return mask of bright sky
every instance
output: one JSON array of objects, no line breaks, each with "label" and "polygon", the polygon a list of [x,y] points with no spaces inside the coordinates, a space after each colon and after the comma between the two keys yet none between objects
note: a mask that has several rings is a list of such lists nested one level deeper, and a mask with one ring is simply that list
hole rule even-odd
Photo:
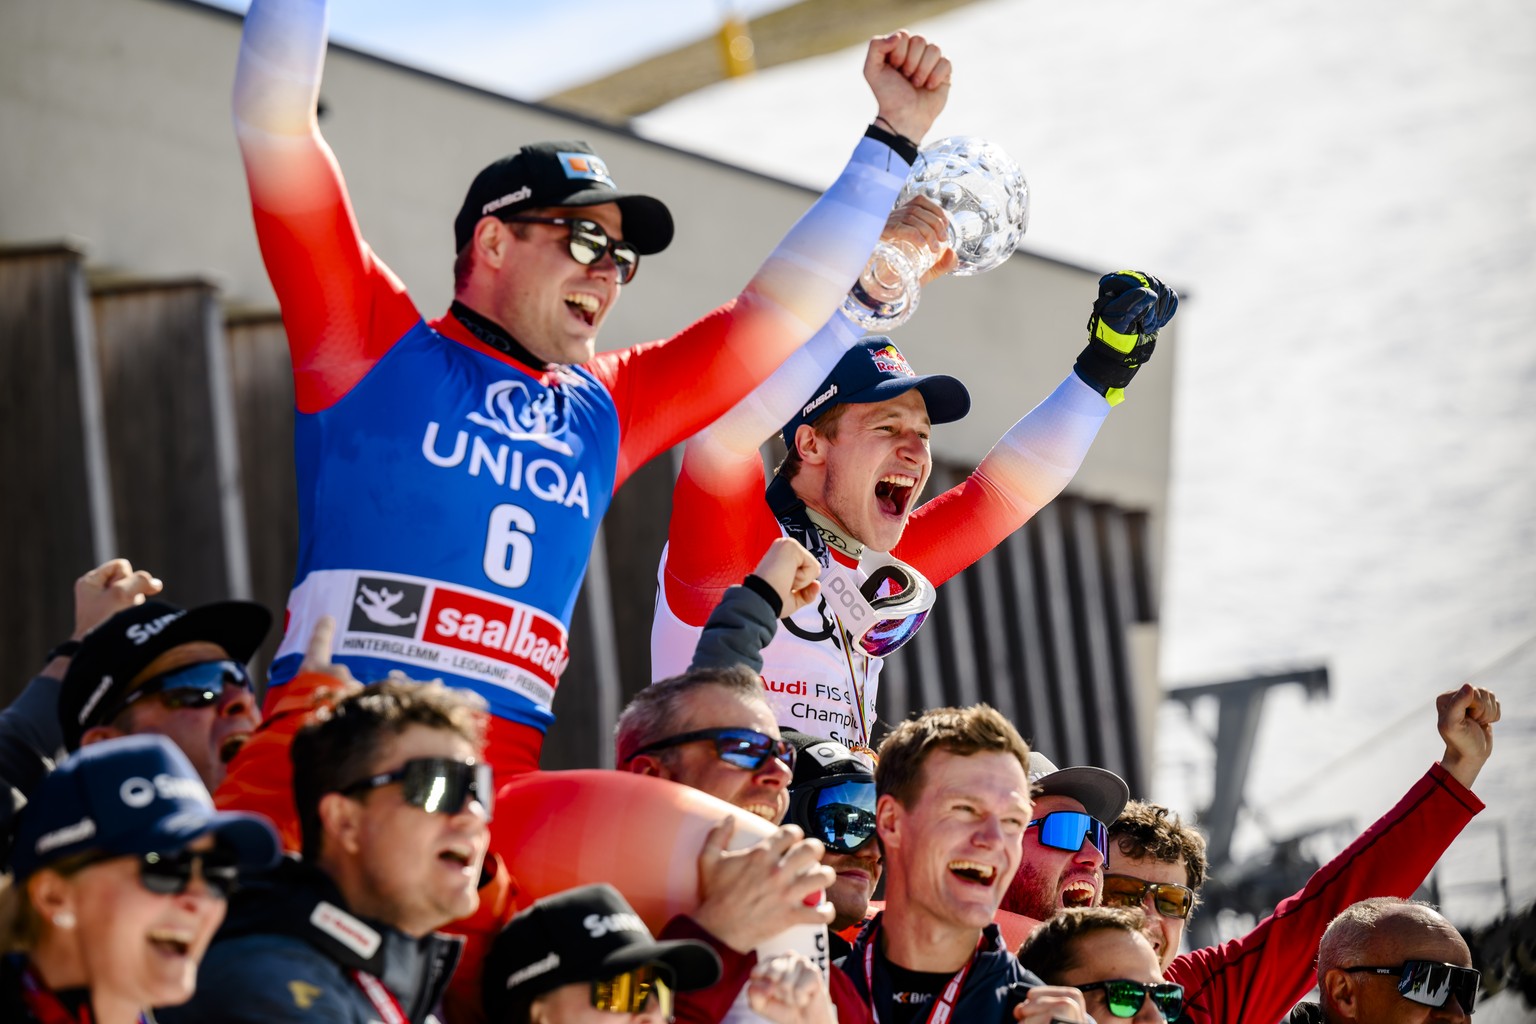
[{"label": "bright sky", "polygon": [[[563,0],[331,0],[330,36],[339,43],[525,100],[534,100],[706,36],[718,27],[724,13],[734,8],[748,18],[789,5],[791,0],[587,0],[579,5]],[[250,6],[249,0],[203,0],[212,5],[243,12]]]}]

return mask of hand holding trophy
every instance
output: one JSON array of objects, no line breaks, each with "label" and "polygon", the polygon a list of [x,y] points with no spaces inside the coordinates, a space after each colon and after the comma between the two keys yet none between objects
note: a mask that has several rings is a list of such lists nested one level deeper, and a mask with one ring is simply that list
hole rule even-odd
[{"label": "hand holding trophy", "polygon": [[[1027,228],[1029,212],[1028,186],[1020,169],[998,146],[977,137],[950,136],[922,149],[896,202],[899,207],[918,195],[930,199],[947,217],[947,244],[958,259],[954,275],[967,276],[995,268],[1010,256]],[[938,256],[932,249],[900,239],[880,242],[844,305],[844,313],[868,331],[885,332],[906,322],[917,308],[922,277]]]}]

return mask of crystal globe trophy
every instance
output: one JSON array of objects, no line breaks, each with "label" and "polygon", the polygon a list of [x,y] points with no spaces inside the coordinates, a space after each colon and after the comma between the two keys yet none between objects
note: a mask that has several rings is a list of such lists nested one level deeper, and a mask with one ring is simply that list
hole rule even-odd
[{"label": "crystal globe trophy", "polygon": [[[1027,228],[1029,213],[1028,185],[1017,165],[1000,147],[978,137],[950,136],[921,149],[895,205],[899,206],[918,195],[928,198],[945,212],[948,222],[948,244],[957,255],[956,276],[969,276],[995,268],[1011,255]],[[907,322],[919,303],[920,279],[938,257],[931,249],[902,241],[879,243],[844,304],[843,312],[867,331],[882,333]]]}]

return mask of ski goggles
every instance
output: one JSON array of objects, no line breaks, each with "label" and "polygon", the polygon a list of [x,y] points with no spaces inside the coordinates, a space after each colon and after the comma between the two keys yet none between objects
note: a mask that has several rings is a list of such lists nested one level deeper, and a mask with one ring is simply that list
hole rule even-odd
[{"label": "ski goggles", "polygon": [[800,826],[807,836],[821,841],[830,852],[847,854],[856,851],[872,838],[876,831],[876,791],[872,775],[846,774],[823,778],[796,785],[790,789],[791,802],[786,821]]},{"label": "ski goggles", "polygon": [[1439,962],[1420,960],[1407,960],[1399,967],[1358,966],[1344,969],[1348,973],[1366,972],[1372,974],[1398,977],[1397,992],[1406,1000],[1429,1007],[1442,1007],[1453,996],[1466,1014],[1473,1014],[1481,983],[1479,970]]},{"label": "ski goggles", "polygon": [[1151,893],[1156,911],[1164,917],[1183,919],[1189,916],[1195,906],[1195,896],[1193,890],[1186,886],[1169,883],[1151,883],[1135,877],[1121,874],[1104,874],[1102,896],[1103,905],[1113,907],[1141,907],[1147,895]]},{"label": "ski goggles", "polygon": [[694,742],[707,741],[713,743],[717,758],[735,767],[753,772],[761,770],[770,758],[776,758],[792,773],[796,759],[796,747],[781,739],[776,739],[758,731],[744,728],[709,728],[681,734],[656,741],[637,750],[629,756],[628,761],[645,754]]},{"label": "ski goggles", "polygon": [[600,1011],[618,1014],[638,1014],[645,1011],[653,995],[656,1003],[655,1010],[663,1019],[672,1020],[672,996],[671,975],[664,967],[650,965],[591,983],[591,1001],[594,1008]]},{"label": "ski goggles", "polygon": [[158,696],[163,705],[173,710],[204,708],[219,701],[225,686],[234,685],[253,692],[253,684],[245,665],[232,660],[221,660],[195,664],[150,678],[131,691],[104,721],[112,721],[131,705],[144,698]]},{"label": "ski goggles", "polygon": [[1091,841],[1102,857],[1107,858],[1108,850],[1107,828],[1104,824],[1092,816],[1082,812],[1061,811],[1049,813],[1028,823],[1027,828],[1039,827],[1039,842],[1046,847],[1076,852],[1081,849],[1085,841]]},{"label": "ski goggles", "polygon": [[1126,1019],[1135,1017],[1148,997],[1166,1022],[1174,1022],[1181,1015],[1184,1004],[1184,992],[1182,986],[1174,983],[1145,983],[1122,979],[1113,979],[1104,981],[1073,986],[1083,992],[1102,991],[1108,1008],[1113,1016]]},{"label": "ski goggles", "polygon": [[936,592],[932,584],[916,569],[882,553],[867,551],[860,564],[866,575],[861,582],[857,575],[839,565],[828,566],[821,578],[823,597],[855,644],[871,657],[886,657],[914,637],[935,603]]},{"label": "ski goggles", "polygon": [[429,813],[452,815],[460,814],[472,797],[485,809],[487,821],[491,819],[494,808],[494,793],[491,766],[477,761],[460,761],[442,758],[419,758],[406,761],[399,769],[359,780],[339,790],[344,795],[352,796],[398,782],[402,784],[402,794],[404,801]]},{"label": "ski goggles", "polygon": [[583,266],[590,266],[600,261],[605,253],[613,257],[619,284],[626,284],[633,279],[638,267],[639,253],[630,243],[610,238],[604,228],[594,221],[583,218],[527,216],[504,217],[504,222],[525,223],[537,223],[568,227],[570,232],[568,243],[569,254],[574,261]]}]

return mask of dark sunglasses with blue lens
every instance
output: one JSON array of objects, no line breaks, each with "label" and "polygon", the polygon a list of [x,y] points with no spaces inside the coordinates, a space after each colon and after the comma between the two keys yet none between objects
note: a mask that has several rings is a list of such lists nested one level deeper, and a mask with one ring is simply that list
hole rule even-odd
[{"label": "dark sunglasses with blue lens", "polygon": [[1049,813],[1028,823],[1028,828],[1039,828],[1039,842],[1046,847],[1076,852],[1081,849],[1085,842],[1090,842],[1107,859],[1108,851],[1107,827],[1101,821],[1084,812],[1057,811]]},{"label": "dark sunglasses with blue lens", "polygon": [[823,778],[794,785],[790,791],[790,808],[785,822],[798,825],[808,837],[820,840],[830,852],[850,854],[869,841],[876,833],[876,791],[872,775],[851,773]]},{"label": "dark sunglasses with blue lens", "polygon": [[771,757],[778,759],[786,769],[793,771],[797,752],[795,747],[784,740],[771,737],[759,731],[745,728],[708,728],[668,737],[643,746],[628,756],[626,763],[642,755],[691,743],[709,741],[714,747],[716,756],[728,764],[747,771],[760,771]]},{"label": "dark sunglasses with blue lens", "polygon": [[160,703],[173,710],[202,708],[219,702],[225,686],[234,686],[253,692],[253,684],[245,665],[232,660],[217,660],[186,666],[150,678],[131,690],[104,720],[111,721],[134,703],[150,697],[157,697]]}]

